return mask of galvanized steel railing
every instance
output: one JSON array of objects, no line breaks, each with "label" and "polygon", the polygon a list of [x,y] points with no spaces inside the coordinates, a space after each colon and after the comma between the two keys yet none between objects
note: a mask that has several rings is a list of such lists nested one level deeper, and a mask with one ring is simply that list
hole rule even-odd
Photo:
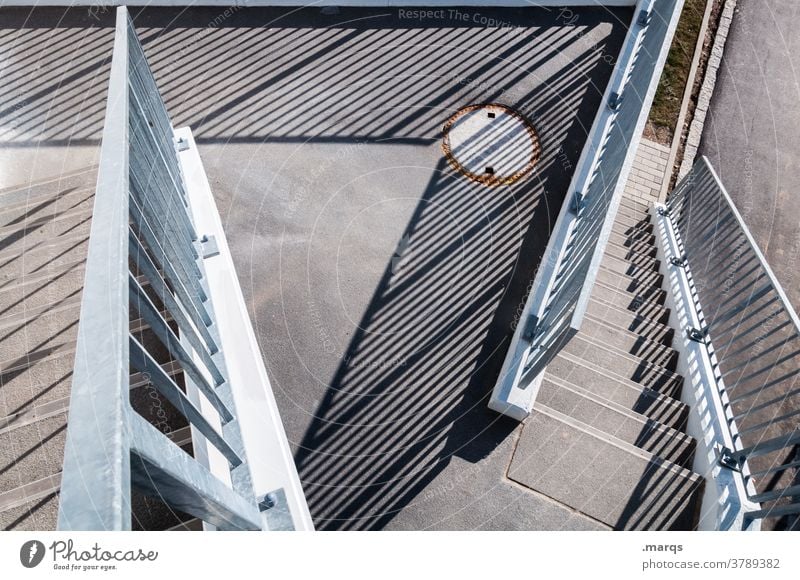
[{"label": "galvanized steel railing", "polygon": [[683,0],[639,0],[627,39],[606,92],[607,106],[598,115],[588,137],[572,183],[572,190],[561,211],[533,286],[490,403],[491,408],[519,419],[526,417],[535,394],[526,391],[557,352],[580,328],[617,210],[630,163],[633,158]]},{"label": "galvanized steel railing", "polygon": [[[59,509],[59,530],[114,530],[131,528],[131,486],[164,501],[169,507],[185,512],[221,529],[263,529],[261,509],[253,493],[230,388],[205,281],[201,244],[194,229],[170,121],[125,7],[118,9],[109,91],[80,318]],[[216,473],[183,450],[131,406],[130,374],[136,371],[160,401],[167,401],[191,426],[194,450],[205,444],[226,461],[230,472]],[[139,317],[136,331],[130,320]]]},{"label": "galvanized steel railing", "polygon": [[741,471],[752,484],[749,499],[762,505],[763,509],[744,515],[749,519],[788,516],[800,513],[800,327],[800,320],[755,242],[737,209],[707,159],[703,157],[677,186],[668,199],[666,214],[683,255],[672,264],[686,269],[701,327],[689,329],[689,338],[707,344],[736,448],[721,451],[720,464]]}]

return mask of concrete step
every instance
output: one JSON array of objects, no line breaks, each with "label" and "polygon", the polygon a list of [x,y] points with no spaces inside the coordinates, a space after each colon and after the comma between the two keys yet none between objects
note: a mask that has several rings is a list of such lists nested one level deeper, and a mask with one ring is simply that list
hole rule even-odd
[{"label": "concrete step", "polygon": [[609,271],[617,274],[635,279],[648,279],[659,273],[660,262],[656,260],[637,264],[626,260],[622,260],[606,253],[601,260],[601,267]]},{"label": "concrete step", "polygon": [[620,212],[624,211],[630,214],[635,212],[641,215],[649,215],[650,209],[650,204],[644,202],[629,196],[623,195],[620,200]]},{"label": "concrete step", "polygon": [[537,402],[608,434],[690,470],[693,461],[696,442],[685,434],[607,400],[595,396],[572,384],[549,377],[543,380],[536,398]]},{"label": "concrete step", "polygon": [[652,340],[657,340],[652,337],[666,335],[670,328],[660,322],[656,322],[649,318],[643,317],[635,312],[628,311],[590,297],[587,312],[595,317],[605,320],[609,325],[650,338]]},{"label": "concrete step", "polygon": [[624,233],[625,227],[620,227],[616,228],[612,228],[608,239],[610,243],[638,251],[647,251],[651,249],[656,242],[656,238],[655,234],[651,233],[637,231]]},{"label": "concrete step", "polygon": [[606,254],[622,260],[628,261],[635,264],[644,264],[657,257],[657,249],[654,245],[648,250],[644,248],[639,251],[635,251],[627,247],[616,244],[607,244],[606,249]]},{"label": "concrete step", "polygon": [[690,530],[695,527],[699,501],[702,491],[702,478],[687,470],[540,404],[536,404],[524,426],[508,472],[509,478],[616,529],[631,530]]},{"label": "concrete step", "polygon": [[635,278],[611,271],[601,264],[597,276],[598,281],[614,288],[634,294],[645,292],[652,292],[662,289],[661,283],[664,275],[653,273],[653,276],[642,276]]},{"label": "concrete step", "polygon": [[615,296],[609,296],[610,300],[606,300],[593,292],[591,299],[603,304],[614,308],[660,324],[667,324],[669,321],[669,309],[662,305],[652,302],[643,302],[629,301],[628,307],[619,305],[620,300],[614,300]]},{"label": "concrete step", "polygon": [[647,229],[651,224],[649,215],[641,213],[637,211],[631,211],[621,206],[615,218],[615,223],[628,228],[641,229]]},{"label": "concrete step", "polygon": [[653,235],[653,223],[636,221],[630,224],[617,221],[616,220],[612,227],[612,231],[628,239],[640,239],[648,236]]},{"label": "concrete step", "polygon": [[630,236],[625,236],[612,231],[609,236],[608,245],[617,246],[622,249],[640,254],[646,254],[651,252],[655,246],[655,235]]},{"label": "concrete step", "polygon": [[584,361],[603,369],[614,376],[629,380],[675,398],[679,400],[683,384],[683,377],[670,370],[639,357],[630,354],[609,345],[604,345],[578,333],[565,346],[562,352],[570,353]]},{"label": "concrete step", "polygon": [[649,269],[628,269],[629,273],[626,272],[624,267],[620,267],[616,270],[606,263],[600,263],[600,270],[613,274],[620,278],[613,286],[618,287],[633,283],[639,286],[651,286],[662,287],[663,276],[660,272]]},{"label": "concrete step", "polygon": [[595,315],[590,312],[585,316],[585,320],[589,320],[594,323],[606,326],[617,332],[624,333],[645,339],[651,342],[663,344],[671,347],[675,330],[668,326],[656,324],[639,324],[635,330],[626,329],[612,323],[601,316],[606,311],[602,310],[600,316]]},{"label": "concrete step", "polygon": [[636,293],[632,294],[609,285],[599,282],[593,288],[592,296],[599,300],[606,302],[626,310],[637,311],[641,307],[651,305],[663,306],[666,300],[666,291],[658,289],[652,289],[648,292]]},{"label": "concrete step", "polygon": [[581,326],[580,335],[597,343],[610,346],[625,353],[640,357],[670,370],[675,371],[677,365],[678,353],[669,346],[649,340],[641,336],[602,324],[593,319],[585,318]]},{"label": "concrete step", "polygon": [[83,289],[85,270],[83,261],[65,264],[58,267],[49,268],[38,274],[22,278],[15,283],[0,287],[0,319],[55,303],[67,296],[74,296]]},{"label": "concrete step", "polygon": [[10,285],[17,283],[20,279],[43,274],[49,269],[56,269],[75,262],[85,260],[88,248],[89,229],[88,225],[72,235],[43,240],[30,245],[26,239],[23,246],[13,246],[8,250],[0,253],[0,290]]},{"label": "concrete step", "polygon": [[37,200],[27,200],[18,204],[6,206],[0,206],[0,228],[19,226],[23,224],[31,225],[39,221],[51,219],[62,214],[78,211],[91,211],[94,201],[94,188],[77,188],[66,190],[54,196],[50,196]]},{"label": "concrete step", "polygon": [[4,493],[43,478],[59,473],[62,468],[66,435],[67,413],[52,417],[8,431],[0,432],[0,493]]},{"label": "concrete step", "polygon": [[618,376],[566,352],[560,352],[547,366],[545,377],[553,377],[577,386],[586,391],[636,412],[677,430],[684,430],[688,415],[689,407],[672,397]]},{"label": "concrete step", "polygon": [[660,266],[660,261],[654,258],[647,258],[639,254],[635,260],[627,259],[618,257],[610,253],[605,252],[602,263],[607,267],[621,272],[621,273],[633,276],[636,271],[658,271]]}]

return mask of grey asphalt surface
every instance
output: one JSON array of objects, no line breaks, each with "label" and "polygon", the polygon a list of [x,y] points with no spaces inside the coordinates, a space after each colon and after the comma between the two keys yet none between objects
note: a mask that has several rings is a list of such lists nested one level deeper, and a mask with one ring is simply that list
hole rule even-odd
[{"label": "grey asphalt surface", "polygon": [[[391,9],[292,10],[280,9],[133,9],[134,21],[175,126],[191,125],[218,204],[238,273],[317,527],[325,529],[598,529],[599,524],[505,478],[519,426],[487,410],[486,402],[501,365],[514,320],[542,254],[631,17],[630,9],[573,9],[567,21],[556,9],[491,9],[481,7],[422,19]],[[52,9],[2,11],[0,38],[23,47],[5,69],[14,74],[5,91],[6,132],[0,136],[0,161],[15,170],[15,180],[38,178],[97,160],[114,12]],[[532,122],[542,145],[541,161],[531,176],[510,186],[488,187],[465,179],[446,164],[441,147],[441,126],[459,107],[490,101],[512,106]]]},{"label": "grey asphalt surface", "polygon": [[718,173],[796,310],[800,310],[800,285],[797,274],[800,257],[800,105],[800,38],[794,26],[800,16],[800,3],[792,0],[772,0],[766,3],[755,0],[739,0],[726,45],[718,80],[703,134],[700,153],[707,156]]}]

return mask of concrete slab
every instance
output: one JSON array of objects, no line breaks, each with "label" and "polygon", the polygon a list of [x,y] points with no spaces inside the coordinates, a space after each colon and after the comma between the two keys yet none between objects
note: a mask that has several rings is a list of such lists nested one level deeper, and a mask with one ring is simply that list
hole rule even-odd
[{"label": "concrete slab", "polygon": [[541,406],[532,413],[524,428],[509,471],[510,477],[616,529],[692,529],[695,517],[694,497],[700,492],[702,479],[688,471],[661,461],[620,441],[582,427],[565,416]]}]

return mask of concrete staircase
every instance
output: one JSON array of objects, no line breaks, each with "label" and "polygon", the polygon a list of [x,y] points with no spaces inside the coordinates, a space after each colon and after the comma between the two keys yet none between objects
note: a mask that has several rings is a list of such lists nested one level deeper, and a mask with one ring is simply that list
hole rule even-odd
[{"label": "concrete staircase", "polygon": [[55,529],[74,354],[97,169],[92,168],[57,179],[0,191],[0,530]]},{"label": "concrete staircase", "polygon": [[704,479],[691,471],[696,442],[684,433],[689,410],[680,400],[684,377],[675,373],[678,353],[671,348],[674,332],[667,324],[670,312],[664,307],[665,298],[647,202],[628,195],[623,199],[581,331],[575,336],[547,367],[531,416],[525,422],[508,473],[509,478],[574,509],[614,529],[692,529],[696,524]]}]

